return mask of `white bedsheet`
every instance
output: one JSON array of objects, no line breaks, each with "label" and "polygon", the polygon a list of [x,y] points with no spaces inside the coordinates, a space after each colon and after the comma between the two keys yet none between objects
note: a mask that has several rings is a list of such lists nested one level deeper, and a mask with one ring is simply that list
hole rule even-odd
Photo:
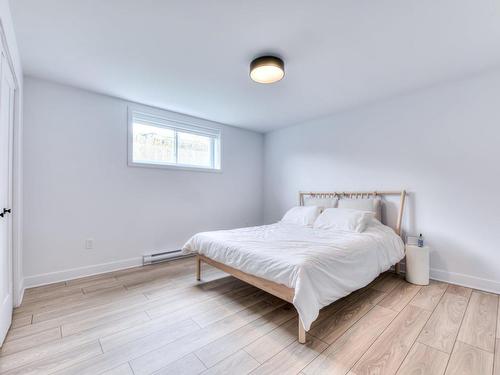
[{"label": "white bedsheet", "polygon": [[282,284],[295,289],[295,294],[293,303],[306,330],[310,328],[312,322],[316,319],[321,308],[352,292],[365,286],[404,257],[404,244],[392,229],[374,220],[363,233],[357,233],[334,230],[315,229],[291,224],[278,223],[270,225],[228,230],[205,232],[194,235],[183,247],[183,253],[198,253],[247,273]]}]

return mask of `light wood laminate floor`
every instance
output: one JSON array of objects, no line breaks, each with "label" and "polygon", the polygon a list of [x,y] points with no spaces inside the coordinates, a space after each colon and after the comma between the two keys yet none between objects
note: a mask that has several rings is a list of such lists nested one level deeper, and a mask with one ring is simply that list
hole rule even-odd
[{"label": "light wood laminate floor", "polygon": [[500,336],[499,299],[497,295],[437,282],[422,287],[409,284],[392,274],[384,274],[367,287],[348,296],[323,309],[308,335],[308,342],[304,345],[297,343],[297,315],[293,306],[203,264],[203,282],[195,282],[194,259],[185,259],[157,265],[126,270],[26,290],[23,303],[14,313],[13,325],[0,352],[0,373],[5,374],[239,374],[346,374],[353,375],[376,374],[447,374],[500,375]]}]

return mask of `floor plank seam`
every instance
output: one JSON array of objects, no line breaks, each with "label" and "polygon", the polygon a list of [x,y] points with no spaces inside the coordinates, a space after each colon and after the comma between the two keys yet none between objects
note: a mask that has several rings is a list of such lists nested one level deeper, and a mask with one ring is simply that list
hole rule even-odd
[{"label": "floor plank seam", "polygon": [[[339,310],[333,312],[333,314],[321,318],[317,318],[317,320],[312,324],[318,325],[329,318],[331,318],[344,311],[348,308],[353,306],[356,303],[362,299],[362,297],[368,294],[368,289],[363,291],[357,296],[352,300],[346,303],[346,305],[341,307]],[[378,304],[374,304],[370,303],[372,305],[372,309]],[[311,333],[308,332],[308,333],[319,339],[319,337],[315,336]],[[324,307],[332,306],[331,305],[331,304],[327,306]],[[382,291],[377,290],[376,291],[380,292]],[[386,292],[382,292],[383,293],[387,294]],[[365,313],[363,316],[366,315]],[[311,329],[309,330],[312,330],[312,326]],[[357,291],[353,292],[354,293]],[[347,297],[350,295],[346,296]],[[385,295],[384,298],[386,297]]]},{"label": "floor plank seam", "polygon": [[474,344],[466,342],[462,340],[457,338],[455,342],[459,342],[480,350],[489,353],[495,353],[494,350],[492,351],[482,348]]},{"label": "floor plank seam", "polygon": [[[349,369],[347,373],[351,372],[361,360],[363,357],[365,353],[369,352],[372,347],[374,346],[378,339],[379,338],[387,331],[391,325],[404,310],[410,303],[415,297],[415,295],[400,311],[396,313],[396,314],[386,327],[378,334],[377,338],[373,341],[359,358]],[[386,292],[387,296],[396,286],[392,288],[390,292]],[[401,361],[400,365],[401,365],[406,357]],[[417,336],[414,342],[416,341],[418,337],[419,336]],[[387,310],[393,311],[395,311],[391,309]],[[429,317],[426,322],[427,322],[430,317],[430,314]],[[385,307],[381,306],[379,306],[383,308]],[[424,323],[423,328],[425,325]],[[411,345],[413,346],[414,343]],[[398,369],[399,371],[399,366]]]},{"label": "floor plank seam", "polygon": [[[138,358],[152,353],[156,351],[158,351],[172,344],[172,342],[170,342],[166,344],[159,347],[157,347],[147,352],[143,353],[137,357],[132,357],[131,360],[137,359]],[[176,341],[192,335],[192,333],[189,333],[185,335],[177,338],[176,337]],[[218,339],[218,337],[214,338],[206,343],[206,345],[210,344]],[[187,318],[191,321],[199,326],[199,324],[191,318]],[[235,313],[228,315],[230,316],[236,315],[239,313],[237,312]],[[176,361],[173,361],[162,367],[165,367],[174,362]],[[141,339],[136,339],[132,341],[136,341]],[[153,371],[155,372],[159,370],[160,369]],[[251,321],[247,323],[247,324],[251,323]],[[213,323],[210,324],[213,324],[217,322],[217,321]],[[255,320],[258,319],[257,317]],[[218,320],[219,321],[223,319]],[[204,328],[199,328],[202,329]]]},{"label": "floor plank seam", "polygon": [[[494,308],[489,297],[488,309],[483,311],[483,304],[477,305],[478,297],[470,298],[476,290],[438,285],[425,290],[402,285],[402,279],[389,273],[371,282],[387,289],[383,291],[369,286],[327,307],[315,323],[319,329],[307,333],[309,342],[302,346],[296,342],[293,320],[298,318],[295,311],[280,311],[274,300],[259,299],[256,303],[267,302],[273,309],[278,320],[264,318],[268,312],[252,309],[253,303],[243,307],[238,304],[239,299],[249,298],[250,294],[234,292],[239,288],[233,281],[217,281],[228,277],[218,274],[203,284],[193,283],[186,274],[195,272],[190,267],[160,268],[136,269],[133,274],[112,272],[112,281],[82,281],[76,295],[72,291],[79,283],[64,281],[53,288],[40,289],[42,297],[30,291],[30,302],[19,309],[15,339],[10,341],[24,340],[9,348],[13,354],[27,352],[5,362],[5,371],[44,368],[49,373],[73,373],[94,371],[98,374],[112,370],[131,374],[154,373],[195,365],[191,371],[211,368],[237,374],[240,357],[257,368],[251,371],[286,369],[292,373],[301,373],[328,350],[357,326],[362,319],[376,307],[385,308],[386,319],[371,339],[355,351],[345,366],[350,375],[356,366],[361,370],[381,348],[375,344],[403,345],[395,360],[380,365],[396,373],[416,365],[425,368],[420,356],[424,353],[440,359],[440,371],[448,372],[459,365],[468,349],[480,357],[491,351],[491,329],[495,327],[493,349],[493,372],[500,356],[495,355],[499,348],[500,300]],[[433,342],[421,343],[419,337],[449,293],[467,298],[461,302],[462,315],[459,321],[453,309],[455,336],[447,335],[448,346],[441,350],[433,347]],[[156,328],[168,329],[170,317],[188,317],[193,323],[188,324],[200,338],[186,341],[187,333],[166,344],[150,338],[146,347],[136,342],[147,337]],[[413,325],[411,336],[403,340],[394,323],[404,311],[405,317],[418,316],[417,326]],[[161,353],[166,353],[166,345],[181,345],[188,342],[191,346],[182,350],[191,362],[184,364],[176,354],[162,359]],[[164,287],[157,279],[171,270],[176,278],[171,294],[167,280]],[[241,315],[245,321],[221,330],[225,325],[212,325],[232,315],[237,322]],[[135,359],[146,355],[158,363],[141,369]],[[91,357],[79,357],[86,352],[91,338]],[[107,290],[108,282],[121,284],[114,290]],[[475,336],[463,331],[466,325],[468,333],[477,326],[479,330]],[[209,357],[218,350],[219,343],[225,347],[216,357]],[[124,332],[109,342],[102,338]],[[392,292],[392,297],[386,302],[387,307],[379,306]],[[486,351],[480,347],[482,340],[487,340]],[[439,324],[446,316],[433,319]],[[10,368],[19,358],[21,365]],[[196,320],[191,317],[199,310],[200,314]],[[473,314],[476,325],[469,326]],[[244,338],[239,336],[250,331],[251,335]],[[483,318],[487,320],[487,330],[482,323]],[[404,319],[399,319],[398,324],[406,324]],[[464,352],[464,343],[471,346]],[[126,285],[141,285],[136,289]],[[288,368],[283,361],[291,361]],[[175,301],[171,311],[168,305]],[[386,334],[389,329],[396,335]],[[494,310],[496,320],[491,321]],[[50,345],[46,350],[43,341]],[[258,328],[265,323],[266,329]],[[92,305],[87,305],[87,297]],[[58,364],[59,358],[65,360]],[[189,292],[189,298],[183,292]],[[142,325],[149,330],[142,330]]]},{"label": "floor plank seam", "polygon": [[446,374],[455,348],[456,344],[458,340],[458,336],[462,327],[463,322],[467,313],[468,308],[469,310],[470,299],[471,301],[472,291],[469,296],[467,298],[467,306],[462,316],[458,330],[454,340],[452,348],[449,354],[448,360],[445,369],[444,374]]},{"label": "floor plank seam", "polygon": [[130,369],[133,375],[135,375],[135,372],[130,362],[131,361],[127,361],[128,366]]},{"label": "floor plank seam", "polygon": [[[377,304],[371,304],[370,302],[371,307],[369,310],[353,322],[342,334],[335,338],[335,340],[330,343],[327,343],[328,346],[332,345],[351,329],[354,325],[370,312],[370,311],[374,309]],[[353,304],[357,302],[357,300],[350,304],[346,305],[345,307],[339,310],[339,311],[332,315],[333,316],[342,312],[347,308],[352,306]],[[309,334],[312,336],[324,342],[321,338],[313,334]],[[325,319],[322,320],[326,320],[326,317]]]},{"label": "floor plank seam", "polygon": [[[272,329],[272,330],[258,337],[246,344],[243,348],[239,349],[240,350],[245,350],[250,357],[251,357],[257,361],[257,362],[263,364],[255,358],[249,353],[246,351],[245,348],[266,335],[269,334],[283,325],[287,324],[289,322],[295,318],[297,316],[293,316],[288,319]],[[210,368],[221,362],[227,358],[227,357],[224,358],[219,361],[215,364],[209,367],[203,361],[195,352],[193,352],[207,368]],[[215,341],[221,339],[230,335],[234,333],[236,330],[228,333],[213,341]],[[253,323],[249,321],[249,323],[237,329],[241,329]],[[200,348],[200,349],[205,347],[211,344],[212,343],[207,343],[207,344]],[[282,307],[283,306],[279,306],[276,310]],[[195,323],[199,325],[195,320]],[[200,326],[200,328],[204,328],[202,327]],[[231,355],[234,354],[233,352]]]},{"label": "floor plank seam", "polygon": [[[245,351],[245,347],[239,350],[242,350],[258,363],[261,365],[264,363],[262,362],[261,362],[257,359],[250,353],[246,350]],[[255,339],[252,343],[255,341],[256,341]],[[251,344],[251,343],[247,345],[247,346]],[[263,337],[262,335],[261,337]]]},{"label": "floor plank seam", "polygon": [[[348,373],[352,371],[352,370],[362,358],[364,354],[370,350],[372,346],[376,343],[377,340],[389,327],[404,309],[403,309],[393,317],[385,328],[381,331],[377,337],[368,347],[362,354],[356,362],[351,366],[347,372]],[[391,309],[386,309],[389,310]]]},{"label": "floor plank seam", "polygon": [[[112,301],[110,302],[101,304],[90,307],[87,309],[83,309],[76,312],[69,312],[71,313],[61,315],[53,318],[38,322],[34,323],[40,323],[48,321],[60,319],[64,319],[69,317],[72,315],[77,314],[77,315],[89,310],[101,308],[105,308],[107,306],[111,305],[118,301]],[[139,307],[143,302],[135,302],[133,306],[135,307]],[[122,308],[125,309],[125,307]]]},{"label": "floor plank seam", "polygon": [[[395,373],[397,374],[406,359],[411,351],[418,341],[418,338],[424,329],[429,320],[439,304],[443,298],[448,288],[448,286],[447,286],[444,292],[439,299],[430,313],[427,319],[420,329],[408,351],[400,363]],[[416,298],[416,295],[410,300],[409,305],[414,298]],[[450,353],[449,358],[451,355]]]},{"label": "floor plank seam", "polygon": [[[319,356],[328,349],[329,346],[327,345],[323,350],[318,353],[317,354],[314,358],[311,358],[311,360],[309,362],[305,363],[303,367],[296,373],[299,374],[303,371],[301,370],[303,370]],[[324,343],[323,340],[322,342]]]},{"label": "floor plank seam", "polygon": [[425,343],[419,342],[417,337],[417,340],[415,340],[414,344],[417,344],[425,346],[430,349],[435,350],[447,355],[448,357],[451,354],[445,351],[431,346]]},{"label": "floor plank seam", "polygon": [[[262,362],[260,366],[255,369],[258,369],[270,361],[281,353],[286,350],[291,346],[296,345],[297,341],[298,340],[294,340],[271,357],[266,360],[266,361]],[[325,351],[329,346],[329,344],[321,340],[314,336],[314,338],[324,344],[325,344],[325,348],[318,353],[316,353],[318,354],[303,366],[298,372],[299,373],[306,367],[315,359]],[[308,345],[308,341],[307,339],[305,344],[299,344],[302,345]],[[259,361],[256,362],[260,363]]]},{"label": "floor plank seam", "polygon": [[319,339],[316,339],[321,342],[326,345],[325,346],[323,350],[322,350],[313,357],[310,361],[305,364],[304,365],[298,372],[299,374],[303,370],[314,360],[320,355],[328,349],[330,345],[327,343]]},{"label": "floor plank seam", "polygon": [[102,354],[104,354],[104,350],[102,345],[101,338],[97,338],[99,339],[97,340],[99,344]]},{"label": "floor plank seam", "polygon": [[[198,355],[197,353],[196,355],[196,349],[189,354],[192,354],[202,363],[205,368],[205,369],[209,369],[215,366],[221,362],[229,357],[229,356],[224,358],[220,361],[216,362],[216,363],[209,367]],[[231,355],[234,354],[233,352]],[[167,366],[163,367],[164,368]]]}]

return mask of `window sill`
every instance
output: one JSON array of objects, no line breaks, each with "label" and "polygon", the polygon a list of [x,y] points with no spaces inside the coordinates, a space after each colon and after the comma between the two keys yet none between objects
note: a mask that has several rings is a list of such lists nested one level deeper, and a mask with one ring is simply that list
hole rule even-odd
[{"label": "window sill", "polygon": [[144,163],[130,162],[129,160],[128,165],[130,167],[150,168],[157,169],[162,169],[182,171],[200,172],[211,173],[222,173],[222,169],[217,169],[201,167],[194,167],[178,165],[158,164]]}]

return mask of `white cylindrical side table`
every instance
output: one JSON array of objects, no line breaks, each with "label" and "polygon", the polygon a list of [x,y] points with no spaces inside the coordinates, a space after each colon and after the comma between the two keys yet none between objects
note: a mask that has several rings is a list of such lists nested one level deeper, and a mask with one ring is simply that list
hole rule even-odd
[{"label": "white cylindrical side table", "polygon": [[406,245],[406,280],[412,284],[423,285],[429,285],[429,247],[425,246],[424,247],[420,247],[412,245]]}]

